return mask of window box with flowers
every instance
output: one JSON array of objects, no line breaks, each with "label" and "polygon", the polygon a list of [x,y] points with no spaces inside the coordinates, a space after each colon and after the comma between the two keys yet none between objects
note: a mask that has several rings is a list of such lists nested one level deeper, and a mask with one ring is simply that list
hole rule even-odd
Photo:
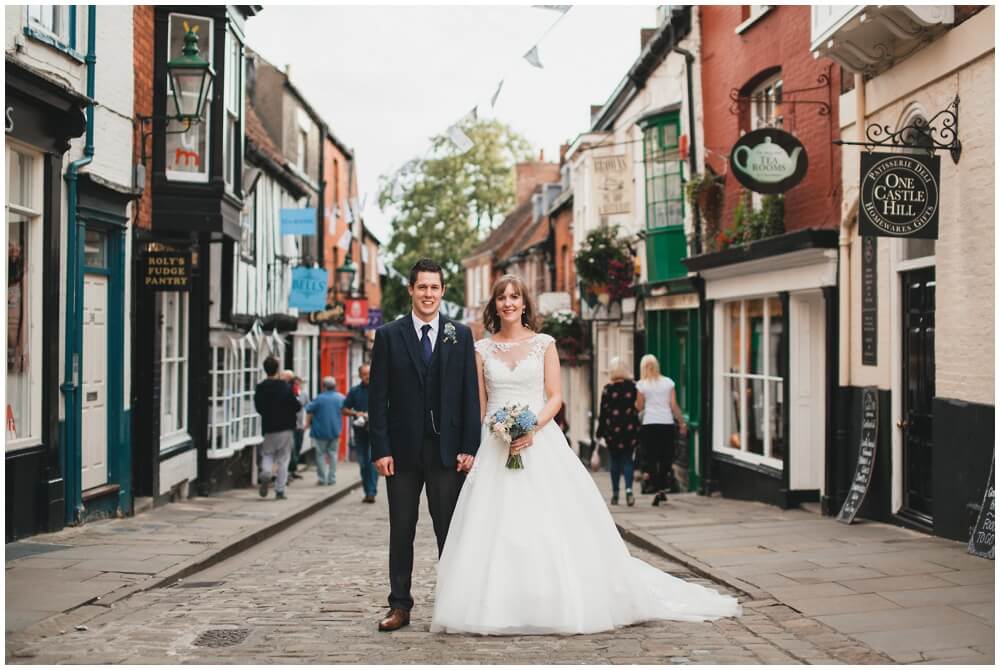
[{"label": "window box with flowers", "polygon": [[722,251],[733,246],[746,244],[784,234],[784,200],[782,195],[765,195],[761,197],[761,207],[754,210],[746,191],[742,191],[733,216],[733,224],[725,230],[718,231],[709,241],[708,251]]},{"label": "window box with flowers", "polygon": [[605,305],[633,294],[633,284],[635,275],[634,262],[627,244],[619,236],[619,226],[600,226],[588,234],[576,256],[575,262],[577,274],[581,285],[584,300],[592,307],[599,303]]},{"label": "window box with flowers", "polygon": [[549,334],[555,339],[561,362],[569,366],[575,367],[580,365],[582,360],[589,354],[589,344],[586,336],[586,332],[580,319],[572,310],[562,309],[547,315],[542,325],[542,332]]}]

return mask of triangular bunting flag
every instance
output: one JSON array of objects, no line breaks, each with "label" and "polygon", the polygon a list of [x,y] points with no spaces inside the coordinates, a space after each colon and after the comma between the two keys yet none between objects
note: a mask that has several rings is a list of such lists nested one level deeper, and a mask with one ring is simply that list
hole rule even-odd
[{"label": "triangular bunting flag", "polygon": [[466,153],[474,144],[470,138],[455,124],[448,129],[447,133],[450,140],[455,144],[458,149],[460,154]]},{"label": "triangular bunting flag", "polygon": [[504,83],[504,79],[501,79],[496,89],[496,90],[491,99],[491,108],[494,108],[499,96]]},{"label": "triangular bunting flag", "polygon": [[532,47],[529,51],[524,54],[523,58],[531,65],[540,69],[543,69],[543,66],[539,58],[537,45]]}]

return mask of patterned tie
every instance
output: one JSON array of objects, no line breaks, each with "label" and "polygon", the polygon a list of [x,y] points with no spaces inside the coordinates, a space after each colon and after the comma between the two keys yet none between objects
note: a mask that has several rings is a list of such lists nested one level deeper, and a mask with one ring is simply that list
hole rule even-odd
[{"label": "patterned tie", "polygon": [[432,355],[432,345],[429,336],[429,332],[432,325],[426,324],[421,327],[422,333],[421,341],[423,358],[425,365],[429,365]]}]

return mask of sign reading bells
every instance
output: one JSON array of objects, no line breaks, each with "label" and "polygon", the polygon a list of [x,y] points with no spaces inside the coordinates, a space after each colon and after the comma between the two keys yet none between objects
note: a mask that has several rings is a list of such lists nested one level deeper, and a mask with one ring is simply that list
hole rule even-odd
[{"label": "sign reading bells", "polygon": [[765,194],[778,194],[789,190],[800,182],[808,169],[808,161],[805,149],[799,140],[789,133],[775,128],[762,128],[746,134],[737,141],[730,154],[732,173],[741,184],[752,191]]},{"label": "sign reading bells", "polygon": [[860,235],[938,239],[939,206],[940,158],[936,156],[863,152],[860,159],[861,173],[859,218],[860,216]]}]

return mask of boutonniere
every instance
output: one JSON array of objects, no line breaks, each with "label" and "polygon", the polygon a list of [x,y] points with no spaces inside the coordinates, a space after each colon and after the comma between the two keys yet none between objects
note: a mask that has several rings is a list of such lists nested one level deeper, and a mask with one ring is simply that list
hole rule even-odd
[{"label": "boutonniere", "polygon": [[444,342],[453,344],[457,343],[457,335],[455,327],[453,323],[450,322],[445,324],[443,331],[444,335],[443,340]]}]

